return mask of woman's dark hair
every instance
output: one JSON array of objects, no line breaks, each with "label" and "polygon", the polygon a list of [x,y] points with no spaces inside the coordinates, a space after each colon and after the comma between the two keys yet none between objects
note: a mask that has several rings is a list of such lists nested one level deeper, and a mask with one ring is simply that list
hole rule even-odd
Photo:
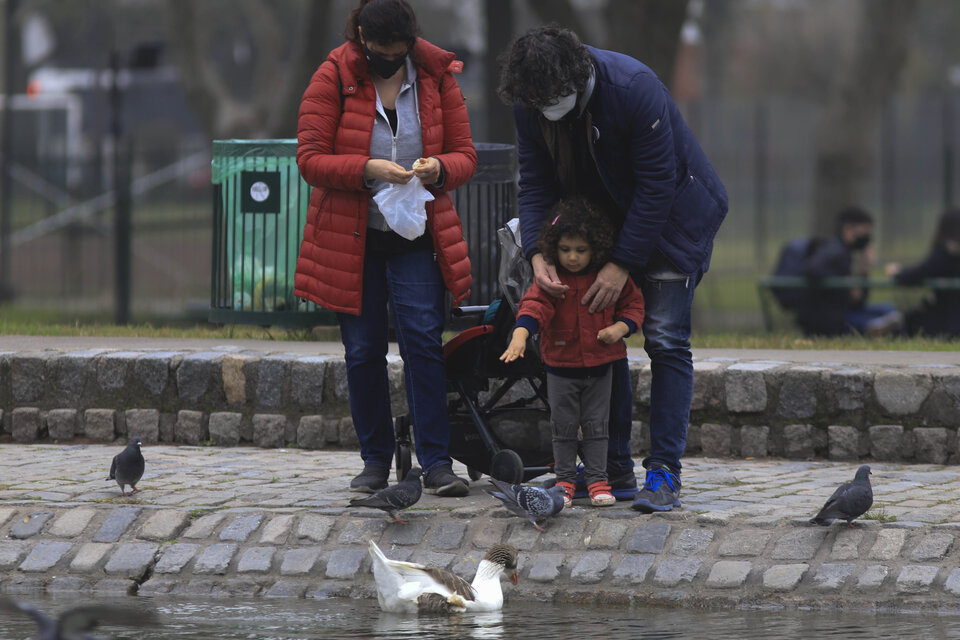
[{"label": "woman's dark hair", "polygon": [[941,247],[948,241],[960,242],[960,209],[956,208],[949,208],[941,214],[934,238],[934,247]]},{"label": "woman's dark hair", "polygon": [[560,201],[554,208],[549,218],[542,227],[538,244],[544,258],[552,264],[557,265],[557,246],[561,237],[565,235],[582,237],[589,243],[592,253],[589,269],[597,269],[609,261],[614,242],[614,231],[607,217],[589,201],[583,198],[574,198]]},{"label": "woman's dark hair", "polygon": [[347,40],[359,44],[360,36],[358,27],[362,27],[365,41],[385,45],[403,42],[412,45],[420,33],[415,14],[407,0],[361,0],[359,4],[350,14],[346,23],[345,36]]},{"label": "woman's dark hair", "polygon": [[550,24],[527,31],[512,44],[512,48],[500,57],[501,74],[497,92],[502,101],[508,105],[516,104],[533,109],[540,109],[559,96],[567,94],[573,90],[580,91],[584,90],[594,62],[589,52],[573,31]]}]

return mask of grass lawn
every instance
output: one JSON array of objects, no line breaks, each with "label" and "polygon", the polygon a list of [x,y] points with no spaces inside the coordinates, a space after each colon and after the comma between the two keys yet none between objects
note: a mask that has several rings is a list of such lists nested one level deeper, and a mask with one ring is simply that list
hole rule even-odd
[{"label": "grass lawn", "polygon": [[[69,318],[53,311],[24,310],[8,306],[0,306],[0,335],[95,336],[118,337],[240,339],[287,341],[339,341],[338,329],[333,326],[295,329],[246,325],[216,325],[204,323],[140,321],[124,326],[111,324],[107,315],[93,315]],[[797,349],[960,351],[960,340],[938,340],[930,338],[865,338],[856,336],[811,340],[796,332],[789,331],[745,333],[714,333],[699,331],[694,334],[692,341],[694,348]],[[626,341],[630,347],[642,347],[642,336],[633,336]],[[454,333],[448,333],[444,339],[449,339]]]}]

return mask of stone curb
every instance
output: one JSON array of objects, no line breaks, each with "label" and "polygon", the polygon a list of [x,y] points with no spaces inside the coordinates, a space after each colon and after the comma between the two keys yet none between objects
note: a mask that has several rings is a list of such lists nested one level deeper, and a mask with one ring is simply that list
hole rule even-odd
[{"label": "stone curb", "polygon": [[5,504],[0,510],[0,592],[11,594],[39,591],[197,595],[213,596],[372,597],[374,592],[365,541],[373,538],[391,557],[446,568],[470,578],[485,549],[495,541],[507,541],[520,549],[521,584],[507,591],[508,599],[531,599],[588,604],[763,603],[768,606],[889,610],[955,610],[960,608],[960,522],[938,525],[865,523],[859,528],[810,526],[804,522],[781,519],[724,524],[686,511],[641,518],[631,511],[610,511],[573,507],[551,521],[543,534],[498,507],[407,512],[411,524],[398,525],[358,509],[281,510],[239,509],[192,511],[141,506],[35,506]]},{"label": "stone curb", "polygon": [[[17,442],[63,442],[79,437],[104,442],[135,435],[148,444],[159,442],[227,446],[247,444],[263,447],[297,446],[304,449],[355,448],[357,443],[349,415],[344,362],[339,356],[255,352],[234,346],[205,350],[127,350],[93,349],[0,352],[0,427]],[[796,459],[819,457],[835,460],[870,459],[940,464],[960,462],[960,440],[955,417],[960,409],[960,367],[951,364],[888,366],[876,365],[849,366],[841,362],[802,363],[724,358],[695,360],[695,392],[686,455],[750,457],[777,456]],[[636,394],[633,452],[644,454],[649,413],[650,371],[648,360],[632,357],[630,363]],[[404,412],[402,363],[397,355],[387,357],[395,413]]]}]

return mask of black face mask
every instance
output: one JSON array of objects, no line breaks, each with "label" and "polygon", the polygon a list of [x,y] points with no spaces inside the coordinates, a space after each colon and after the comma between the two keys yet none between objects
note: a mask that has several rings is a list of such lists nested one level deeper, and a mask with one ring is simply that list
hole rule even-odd
[{"label": "black face mask", "polygon": [[855,251],[862,250],[869,244],[871,240],[871,234],[865,234],[857,237],[848,245],[850,249]]},{"label": "black face mask", "polygon": [[392,77],[405,63],[407,55],[394,59],[387,59],[380,55],[371,51],[364,44],[363,52],[370,68],[373,72],[384,79]]}]

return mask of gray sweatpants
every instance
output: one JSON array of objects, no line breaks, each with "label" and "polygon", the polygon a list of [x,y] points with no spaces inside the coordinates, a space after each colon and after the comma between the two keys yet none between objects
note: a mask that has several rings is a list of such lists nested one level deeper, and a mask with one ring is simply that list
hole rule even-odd
[{"label": "gray sweatpants", "polygon": [[[597,377],[569,378],[547,372],[547,393],[550,406],[553,431],[552,439],[556,480],[574,483],[576,474],[576,458],[580,450],[584,463],[586,485],[607,480],[606,468],[612,373],[612,367],[608,367],[603,375]],[[578,441],[578,431],[582,432],[582,448]]]}]

